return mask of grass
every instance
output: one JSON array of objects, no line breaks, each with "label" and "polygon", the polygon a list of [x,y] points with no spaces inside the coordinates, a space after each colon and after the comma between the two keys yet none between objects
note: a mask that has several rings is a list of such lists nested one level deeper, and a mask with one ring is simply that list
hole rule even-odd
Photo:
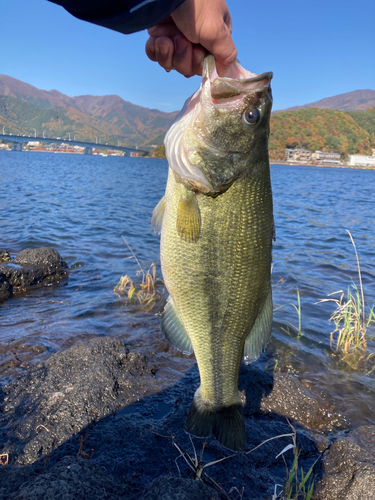
[{"label": "grass", "polygon": [[[312,474],[314,467],[319,459],[316,460],[306,474],[302,467],[299,471],[298,462],[301,451],[298,449],[296,439],[296,431],[289,421],[289,424],[293,430],[292,439],[294,443],[285,447],[276,458],[282,455],[287,471],[285,484],[283,485],[275,484],[274,493],[271,500],[311,500],[315,484]],[[292,448],[293,450],[294,458],[290,469],[289,470],[284,457],[284,453]],[[278,488],[282,489],[278,494],[277,491]]]},{"label": "grass", "polygon": [[[297,288],[297,307],[294,303],[290,303],[291,306],[296,310],[298,317],[298,327],[294,325],[291,323],[289,323],[296,332],[297,333],[297,337],[298,339],[302,337],[303,336],[302,327],[302,317],[301,306],[300,293],[298,287]],[[289,328],[288,326],[287,329],[281,328],[283,331],[289,335],[291,335]],[[285,306],[279,306],[278,308],[274,309],[274,313],[276,310],[281,309]]]},{"label": "grass", "polygon": [[337,306],[329,320],[334,323],[335,328],[331,333],[331,348],[347,356],[355,351],[362,355],[366,352],[367,344],[366,335],[369,327],[375,323],[375,317],[374,306],[370,309],[368,314],[366,314],[366,305],[362,280],[360,264],[356,246],[350,231],[347,230],[354,248],[356,257],[359,282],[359,287],[354,283],[349,287],[345,298],[345,292],[341,290],[330,295],[330,296],[340,294],[340,298],[333,298],[323,299],[318,302],[333,302]]},{"label": "grass", "polygon": [[133,280],[129,275],[122,276],[113,291],[120,297],[126,297],[126,303],[139,306],[146,311],[151,311],[154,307],[160,297],[157,292],[157,288],[164,285],[163,281],[157,278],[156,277],[156,267],[154,263],[152,263],[147,271],[145,271],[131,248],[125,239],[123,238],[132,255],[130,258],[134,258],[136,261],[139,268],[136,273],[136,279]]}]

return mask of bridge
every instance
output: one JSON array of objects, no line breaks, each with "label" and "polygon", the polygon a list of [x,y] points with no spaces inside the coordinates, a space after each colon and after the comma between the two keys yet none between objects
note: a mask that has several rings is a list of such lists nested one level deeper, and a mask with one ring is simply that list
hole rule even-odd
[{"label": "bridge", "polygon": [[5,133],[0,134],[0,140],[12,143],[12,151],[22,151],[22,144],[30,142],[60,143],[80,146],[85,148],[84,153],[90,155],[93,149],[102,148],[121,151],[125,153],[149,153],[149,151],[107,144],[93,143],[86,141],[71,140],[58,138],[42,137],[36,136],[7,134]]}]

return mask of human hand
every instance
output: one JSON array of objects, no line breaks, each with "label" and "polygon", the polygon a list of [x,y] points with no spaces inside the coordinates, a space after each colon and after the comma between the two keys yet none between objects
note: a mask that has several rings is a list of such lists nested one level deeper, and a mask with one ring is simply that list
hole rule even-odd
[{"label": "human hand", "polygon": [[222,74],[225,70],[235,59],[237,55],[237,50],[231,37],[232,25],[231,17],[225,0],[185,0],[166,20],[148,30],[150,37],[146,44],[146,54],[152,61],[156,61],[168,72],[174,69],[185,76],[202,75],[203,60],[208,52],[214,55],[218,73]]}]

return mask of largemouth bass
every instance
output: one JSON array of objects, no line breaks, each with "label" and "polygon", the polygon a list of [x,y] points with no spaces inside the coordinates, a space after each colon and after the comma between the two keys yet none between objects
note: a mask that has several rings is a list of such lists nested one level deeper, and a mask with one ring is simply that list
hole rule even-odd
[{"label": "largemouth bass", "polygon": [[242,68],[238,61],[233,64],[227,77],[217,76],[213,55],[205,59],[201,87],[187,102],[166,136],[165,141],[169,172],[165,195],[154,210],[153,217],[154,228],[161,231],[161,262],[164,281],[170,295],[162,315],[161,326],[166,338],[178,349],[187,354],[195,353],[200,375],[200,386],[197,390],[187,418],[185,429],[197,436],[205,437],[211,434],[226,447],[238,451],[245,448],[245,428],[238,385],[239,372],[242,356],[248,361],[256,359],[269,338],[272,318],[272,300],[270,283],[272,239],[274,232],[272,197],[268,153],[269,122],[272,103],[270,84],[272,73],[255,75]]}]

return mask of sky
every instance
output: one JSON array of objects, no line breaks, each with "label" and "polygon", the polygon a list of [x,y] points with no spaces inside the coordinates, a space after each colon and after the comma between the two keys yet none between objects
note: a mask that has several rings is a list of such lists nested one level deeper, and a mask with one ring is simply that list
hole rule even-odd
[{"label": "sky", "polygon": [[[174,71],[167,73],[155,63],[149,61],[143,50],[148,37],[146,31],[130,35],[124,35],[76,19],[60,7],[45,0],[0,0],[0,72],[46,90],[56,89],[68,96],[117,94],[125,100],[143,106],[170,112],[181,108],[184,102],[200,85],[200,77],[187,79]],[[360,89],[375,89],[375,0],[226,0],[233,19],[233,37],[238,50],[238,58],[245,68],[256,73],[273,71],[274,110],[305,104],[324,98]]]}]

